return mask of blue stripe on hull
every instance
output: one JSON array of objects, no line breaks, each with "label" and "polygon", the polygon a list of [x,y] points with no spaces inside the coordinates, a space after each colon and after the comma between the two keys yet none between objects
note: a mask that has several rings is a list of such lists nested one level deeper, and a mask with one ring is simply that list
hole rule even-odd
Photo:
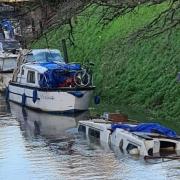
[{"label": "blue stripe on hull", "polygon": [[[11,91],[8,92],[16,95],[23,96],[23,94],[16,93]],[[33,97],[29,96],[26,95],[27,98],[29,98],[33,99]],[[39,100],[40,100],[40,98],[36,98]]]}]

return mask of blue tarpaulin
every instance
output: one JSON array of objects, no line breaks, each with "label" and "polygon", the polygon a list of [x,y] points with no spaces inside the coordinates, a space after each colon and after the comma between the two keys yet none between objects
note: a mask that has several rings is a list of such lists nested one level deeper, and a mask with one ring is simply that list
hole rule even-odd
[{"label": "blue tarpaulin", "polygon": [[58,63],[51,62],[47,63],[40,63],[40,65],[48,69],[45,73],[40,75],[40,79],[39,84],[41,88],[46,87],[53,88],[60,87],[62,85],[63,87],[63,83],[69,78],[69,79],[72,78],[72,80],[75,73],[75,72],[81,69],[81,65],[79,64],[72,64]]},{"label": "blue tarpaulin", "polygon": [[43,63],[40,63],[40,66],[47,68],[49,70],[53,70],[57,69],[62,70],[66,70],[71,71],[76,70],[80,70],[81,66],[81,65],[77,63],[71,64],[60,63],[52,62],[47,62]]},{"label": "blue tarpaulin", "polygon": [[159,124],[160,123],[142,123],[140,124],[139,124],[135,126],[131,126],[127,124],[113,124],[112,123],[111,128],[113,131],[117,128],[120,128],[126,130],[130,132],[139,132],[152,133],[156,133],[167,136],[168,137],[173,137],[173,138],[177,137],[177,136],[176,132]]},{"label": "blue tarpaulin", "polygon": [[10,38],[13,38],[14,36],[14,29],[12,24],[9,20],[5,18],[6,19],[3,19],[1,23],[2,27],[8,31],[9,31],[10,35]]}]

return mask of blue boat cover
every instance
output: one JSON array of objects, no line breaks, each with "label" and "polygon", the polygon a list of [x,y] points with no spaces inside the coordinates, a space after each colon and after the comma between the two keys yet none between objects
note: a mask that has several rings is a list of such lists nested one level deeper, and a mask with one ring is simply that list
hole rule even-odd
[{"label": "blue boat cover", "polygon": [[75,72],[81,69],[81,65],[79,64],[71,64],[59,63],[51,62],[47,62],[45,63],[40,63],[40,66],[47,68],[47,71],[43,74],[40,75],[40,77],[39,84],[41,88],[47,88],[45,87],[52,88],[61,87],[65,86],[67,80],[69,80],[71,84],[72,83]]},{"label": "blue boat cover", "polygon": [[39,65],[48,69],[49,70],[59,69],[62,70],[70,70],[68,71],[75,70],[80,70],[81,66],[79,63],[69,64],[62,63],[50,62],[46,62],[42,63],[39,63]]},{"label": "blue boat cover", "polygon": [[167,136],[168,137],[173,137],[173,138],[177,137],[177,136],[176,132],[159,124],[160,123],[142,123],[136,126],[132,126],[125,124],[113,124],[112,123],[111,128],[113,131],[117,128],[120,128],[126,130],[130,132],[139,132],[152,133],[156,133]]},{"label": "blue boat cover", "polygon": [[5,29],[10,32],[10,38],[13,38],[14,34],[14,29],[12,24],[8,19],[4,18],[1,23],[1,26]]}]

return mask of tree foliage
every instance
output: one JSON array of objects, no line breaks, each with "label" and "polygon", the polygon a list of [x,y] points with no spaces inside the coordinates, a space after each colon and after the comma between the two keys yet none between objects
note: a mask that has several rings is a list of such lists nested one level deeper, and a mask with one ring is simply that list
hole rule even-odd
[{"label": "tree foliage", "polygon": [[53,24],[57,26],[64,24],[69,24],[72,32],[73,25],[72,27],[71,19],[78,14],[88,7],[95,4],[100,7],[104,8],[104,10],[100,17],[98,22],[102,24],[105,27],[115,19],[126,14],[130,12],[135,12],[137,8],[143,5],[151,6],[153,5],[160,4],[166,2],[168,3],[168,8],[162,12],[161,12],[147,25],[141,29],[136,32],[132,34],[131,39],[138,38],[146,38],[158,35],[166,31],[171,32],[171,29],[180,26],[180,0],[52,0],[54,1],[48,0],[40,0],[43,9],[45,5],[49,4],[53,9],[53,11],[56,11],[56,15],[58,16],[53,23],[51,21],[51,25]]}]

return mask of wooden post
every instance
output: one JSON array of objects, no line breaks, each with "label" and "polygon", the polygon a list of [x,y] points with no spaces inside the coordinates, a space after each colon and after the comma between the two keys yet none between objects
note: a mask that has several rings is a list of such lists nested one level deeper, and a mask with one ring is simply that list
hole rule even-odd
[{"label": "wooden post", "polygon": [[34,39],[35,37],[35,32],[36,34],[35,30],[36,31],[35,27],[35,23],[33,18],[31,18],[32,28],[32,33]]},{"label": "wooden post", "polygon": [[40,36],[43,35],[43,25],[42,21],[39,21],[40,31]]},{"label": "wooden post", "polygon": [[65,39],[62,39],[62,44],[64,57],[65,62],[68,63],[69,62],[68,58],[68,54],[67,50],[66,41]]}]

